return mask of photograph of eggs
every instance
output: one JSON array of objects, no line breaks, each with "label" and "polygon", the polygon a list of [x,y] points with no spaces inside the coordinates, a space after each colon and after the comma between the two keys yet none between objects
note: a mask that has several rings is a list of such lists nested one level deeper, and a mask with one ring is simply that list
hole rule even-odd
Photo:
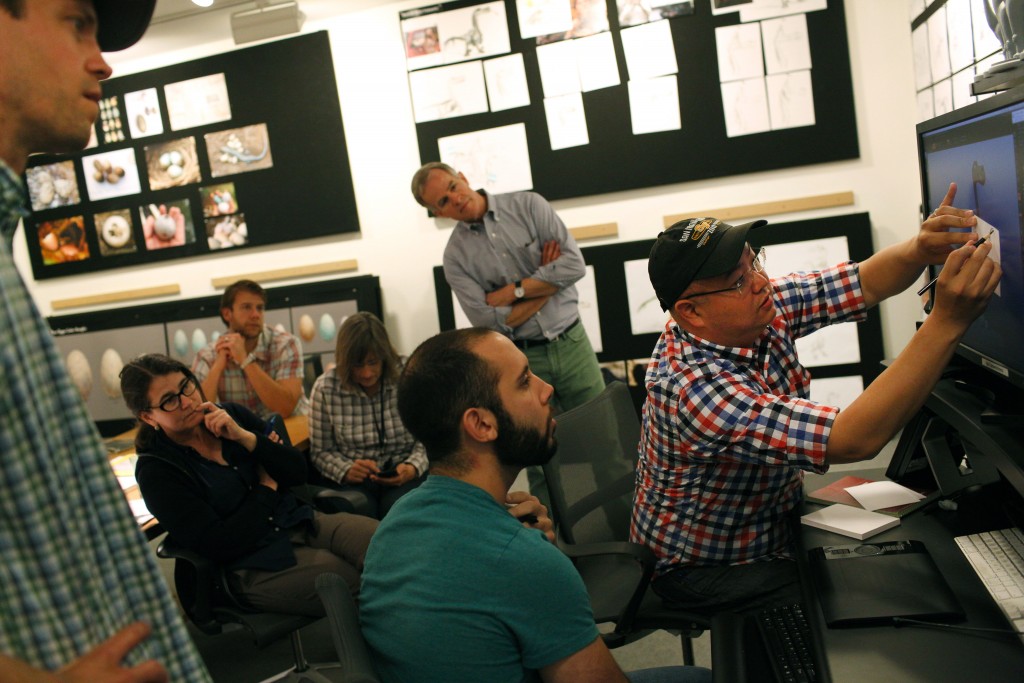
[{"label": "photograph of eggs", "polygon": [[91,257],[84,228],[83,216],[76,216],[39,223],[37,230],[38,240],[44,265],[51,265],[85,260]]},{"label": "photograph of eggs", "polygon": [[193,225],[189,199],[181,199],[159,204],[150,204],[139,208],[140,221],[142,221],[145,246],[148,251],[185,245],[195,242],[195,230]]},{"label": "photograph of eggs", "polygon": [[235,183],[224,183],[199,188],[202,202],[203,215],[208,218],[233,214],[240,210],[236,197]]},{"label": "photograph of eggs", "polygon": [[26,170],[27,183],[31,204],[33,211],[38,211],[77,204],[81,201],[73,161],[69,160],[30,168]]},{"label": "photograph of eggs", "polygon": [[101,256],[110,256],[136,252],[137,248],[134,238],[131,211],[127,208],[94,214],[93,219],[94,227]]},{"label": "photograph of eggs", "polygon": [[150,190],[154,191],[196,183],[202,180],[196,149],[195,138],[190,137],[144,146]]},{"label": "photograph of eggs", "polygon": [[140,193],[141,186],[133,148],[125,148],[83,157],[82,162],[88,196],[90,201],[94,201]]},{"label": "photograph of eggs", "polygon": [[248,235],[246,222],[244,214],[239,213],[231,215],[205,219],[206,232],[208,241],[208,245],[211,250],[225,249],[244,245],[248,243]]},{"label": "photograph of eggs", "polygon": [[266,124],[257,124],[208,134],[204,136],[212,177],[217,177],[273,167],[269,136]]}]

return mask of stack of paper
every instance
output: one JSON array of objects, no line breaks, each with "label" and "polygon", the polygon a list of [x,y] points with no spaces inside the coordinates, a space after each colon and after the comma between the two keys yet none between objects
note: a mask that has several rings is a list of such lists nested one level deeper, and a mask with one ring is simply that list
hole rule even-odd
[{"label": "stack of paper", "polygon": [[835,504],[802,516],[801,522],[807,525],[840,534],[860,540],[864,540],[876,534],[900,524],[900,519],[863,509],[840,504]]}]

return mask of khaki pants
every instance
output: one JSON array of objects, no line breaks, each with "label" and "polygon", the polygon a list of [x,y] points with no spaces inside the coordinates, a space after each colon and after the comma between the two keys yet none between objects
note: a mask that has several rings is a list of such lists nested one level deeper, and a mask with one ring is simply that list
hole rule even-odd
[{"label": "khaki pants", "polygon": [[368,517],[346,513],[327,514],[315,512],[312,531],[305,525],[293,531],[292,542],[297,561],[296,565],[279,571],[248,569],[236,570],[233,575],[233,586],[248,603],[257,609],[275,612],[324,617],[324,610],[315,589],[316,576],[328,572],[340,575],[349,586],[354,597],[358,593],[361,572],[369,542],[379,522]]}]

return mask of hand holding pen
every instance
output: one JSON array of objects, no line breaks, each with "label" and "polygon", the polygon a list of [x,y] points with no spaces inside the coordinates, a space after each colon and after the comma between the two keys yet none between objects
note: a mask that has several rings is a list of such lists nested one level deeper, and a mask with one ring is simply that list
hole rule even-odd
[{"label": "hand holding pen", "polygon": [[[933,278],[917,292],[917,296],[922,296],[927,292],[935,288],[939,278],[939,276],[937,275]],[[975,247],[978,247],[985,243],[995,232],[995,228],[992,228],[988,233],[974,244]]]}]

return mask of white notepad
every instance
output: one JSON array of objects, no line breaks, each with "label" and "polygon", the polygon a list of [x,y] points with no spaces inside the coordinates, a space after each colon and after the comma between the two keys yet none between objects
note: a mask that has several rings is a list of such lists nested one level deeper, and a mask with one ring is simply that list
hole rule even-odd
[{"label": "white notepad", "polygon": [[847,536],[859,540],[864,540],[876,534],[900,524],[899,518],[846,505],[836,504],[812,512],[801,517],[801,522],[807,525]]}]

